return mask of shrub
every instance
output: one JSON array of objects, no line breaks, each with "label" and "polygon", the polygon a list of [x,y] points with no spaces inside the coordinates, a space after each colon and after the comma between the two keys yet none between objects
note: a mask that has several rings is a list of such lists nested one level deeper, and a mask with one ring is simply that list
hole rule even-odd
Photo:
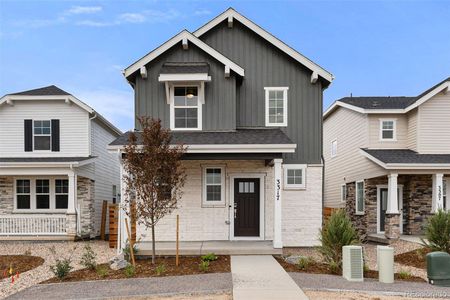
[{"label": "shrub", "polygon": [[164,264],[162,264],[158,265],[155,269],[155,272],[157,276],[159,276],[163,274],[164,272],[165,274],[166,268]]},{"label": "shrub", "polygon": [[107,267],[105,266],[97,266],[96,268],[96,272],[99,277],[103,278],[107,276],[109,272]]},{"label": "shrub", "polygon": [[66,277],[73,268],[71,265],[71,260],[66,258],[67,259],[57,259],[55,265],[51,265],[50,268],[51,270],[57,278],[61,281]]},{"label": "shrub", "polygon": [[128,277],[133,277],[135,274],[135,267],[132,265],[127,265],[127,267],[125,267],[124,272],[125,276]]},{"label": "shrub", "polygon": [[217,260],[219,258],[213,253],[209,253],[203,256],[201,256],[201,259],[204,261],[209,261],[209,262]]},{"label": "shrub", "polygon": [[425,227],[425,236],[426,240],[422,238],[422,243],[433,251],[441,251],[446,252],[450,254],[450,211],[439,210],[438,212],[429,218],[427,223]]},{"label": "shrub", "polygon": [[335,210],[325,223],[323,227],[320,231],[319,239],[322,245],[318,247],[319,252],[321,253],[325,260],[330,266],[330,268],[338,270],[341,269],[342,259],[342,247],[348,245],[353,245],[359,243],[359,237],[351,221],[343,210]]},{"label": "shrub", "polygon": [[298,269],[303,270],[307,270],[310,264],[310,259],[307,257],[300,257],[296,265]]},{"label": "shrub", "polygon": [[207,272],[209,269],[209,261],[205,260],[202,260],[199,264],[199,270],[203,272]]},{"label": "shrub", "polygon": [[[124,258],[128,261],[130,261],[131,260],[130,245],[128,241],[127,240],[125,247],[123,249]],[[136,256],[138,252],[138,250],[136,246],[137,243],[134,243],[133,246],[133,250],[134,256]]]},{"label": "shrub", "polygon": [[96,268],[96,255],[92,248],[90,244],[86,244],[84,248],[84,252],[82,255],[80,262],[80,264],[86,268],[93,270]]},{"label": "shrub", "polygon": [[407,271],[402,270],[398,272],[397,275],[399,279],[410,279],[412,277],[411,273]]}]

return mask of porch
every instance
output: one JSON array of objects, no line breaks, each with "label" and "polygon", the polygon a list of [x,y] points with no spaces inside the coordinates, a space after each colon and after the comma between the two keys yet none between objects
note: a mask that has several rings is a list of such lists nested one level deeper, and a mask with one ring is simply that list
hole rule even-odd
[{"label": "porch", "polygon": [[[252,255],[259,254],[257,255],[268,254],[266,255],[282,254],[282,249],[277,249],[273,247],[273,241],[200,241],[196,242],[179,242],[179,255],[204,255],[209,253],[213,253],[219,255]],[[156,251],[157,255],[176,255],[176,242],[156,242]],[[148,256],[152,254],[152,242],[142,242],[136,245],[139,250],[138,255]]]}]

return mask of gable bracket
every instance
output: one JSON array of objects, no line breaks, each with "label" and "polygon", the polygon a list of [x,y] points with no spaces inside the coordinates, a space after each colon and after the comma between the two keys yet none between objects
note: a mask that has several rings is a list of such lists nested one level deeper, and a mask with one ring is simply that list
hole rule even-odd
[{"label": "gable bracket", "polygon": [[140,69],[140,73],[143,79],[146,79],[147,77],[147,68],[144,66],[143,65]]},{"label": "gable bracket", "polygon": [[318,73],[315,71],[314,70],[311,76],[311,83],[314,84],[317,82],[318,78]]},{"label": "gable bracket", "polygon": [[182,45],[184,50],[188,50],[188,40],[187,38],[183,38],[182,41]]},{"label": "gable bracket", "polygon": [[6,102],[8,105],[13,106],[14,106],[13,100],[9,99],[7,99]]},{"label": "gable bracket", "polygon": [[225,75],[226,78],[230,77],[230,66],[226,65],[225,66],[225,71],[224,69]]},{"label": "gable bracket", "polygon": [[234,16],[230,15],[228,17],[228,28],[232,28],[233,26],[233,17]]}]

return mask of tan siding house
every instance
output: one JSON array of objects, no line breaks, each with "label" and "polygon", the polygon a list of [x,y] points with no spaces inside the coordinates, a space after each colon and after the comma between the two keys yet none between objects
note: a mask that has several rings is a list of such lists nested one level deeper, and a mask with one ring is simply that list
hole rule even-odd
[{"label": "tan siding house", "polygon": [[450,209],[450,156],[450,78],[439,83],[417,97],[347,97],[337,101],[324,113],[325,207],[345,208],[362,235],[368,237],[383,234],[388,238],[398,238],[400,234],[422,234],[424,221],[439,209]]}]

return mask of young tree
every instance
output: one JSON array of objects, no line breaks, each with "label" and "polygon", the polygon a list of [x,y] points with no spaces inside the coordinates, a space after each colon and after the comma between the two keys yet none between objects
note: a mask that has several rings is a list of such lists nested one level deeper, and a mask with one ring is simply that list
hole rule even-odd
[{"label": "young tree", "polygon": [[[144,225],[146,229],[151,228],[152,240],[152,263],[155,264],[155,226],[161,218],[169,214],[177,207],[177,203],[181,196],[186,177],[185,170],[181,163],[181,157],[185,152],[185,147],[182,145],[171,145],[171,134],[168,129],[162,128],[160,120],[156,120],[146,117],[140,117],[139,120],[142,130],[139,136],[133,132],[130,135],[128,143],[125,147],[123,160],[124,174],[123,179],[125,183],[125,192],[128,197],[125,197],[125,203],[129,205],[134,201],[135,207],[136,219],[138,223]],[[127,210],[127,214],[132,213]]]}]

